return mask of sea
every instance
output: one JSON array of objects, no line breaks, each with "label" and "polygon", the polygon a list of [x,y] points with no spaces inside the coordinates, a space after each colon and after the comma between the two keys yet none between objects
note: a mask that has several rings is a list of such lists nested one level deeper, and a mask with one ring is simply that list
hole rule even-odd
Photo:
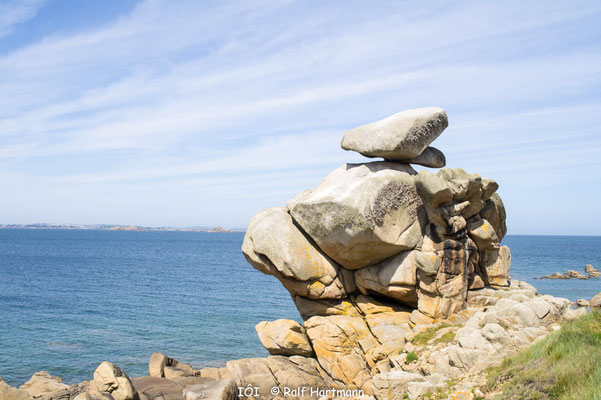
[{"label": "sea", "polygon": [[[89,379],[100,362],[106,360],[117,364],[131,376],[146,376],[149,356],[156,350],[197,367],[220,366],[230,359],[267,356],[253,328],[259,321],[283,318],[301,320],[288,293],[276,279],[258,272],[247,263],[240,251],[244,232],[214,233],[172,231],[127,231],[36,229],[0,229],[0,376],[10,385],[19,386],[29,379],[34,372],[44,370],[61,377],[69,384]],[[536,285],[538,292],[571,299],[590,298],[601,291],[601,280],[534,280],[539,276],[572,269],[583,272],[586,264],[601,267],[601,237],[569,236],[510,236],[502,242],[511,248],[512,258],[511,277]]]}]

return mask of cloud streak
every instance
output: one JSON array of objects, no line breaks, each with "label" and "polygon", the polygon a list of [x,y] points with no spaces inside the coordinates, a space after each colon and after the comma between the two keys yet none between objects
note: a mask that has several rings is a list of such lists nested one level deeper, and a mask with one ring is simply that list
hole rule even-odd
[{"label": "cloud streak", "polygon": [[[439,104],[447,109],[452,124],[435,144],[446,153],[451,167],[461,166],[500,180],[503,195],[521,219],[529,210],[519,205],[520,191],[511,189],[530,185],[532,197],[548,203],[547,192],[536,193],[566,171],[579,177],[598,178],[595,154],[601,151],[598,131],[589,121],[601,109],[601,54],[599,50],[601,6],[597,2],[484,4],[445,1],[365,4],[361,2],[307,4],[290,1],[212,3],[187,1],[170,2],[153,0],[142,2],[103,26],[66,35],[47,31],[37,40],[0,57],[0,166],[4,185],[16,185],[12,193],[0,200],[2,222],[31,222],[56,217],[56,221],[103,222],[107,217],[115,222],[169,225],[183,222],[194,211],[203,224],[245,225],[249,217],[260,208],[285,202],[286,197],[314,185],[330,170],[345,162],[360,162],[362,157],[338,149],[343,131],[407,108]],[[190,202],[179,212],[160,215],[151,210],[179,194]],[[116,205],[97,214],[86,212],[92,204],[102,208],[95,196],[111,192]],[[52,194],[53,200],[22,201],[32,193],[31,186]],[[11,23],[0,22],[0,28],[26,22],[26,17],[10,17]],[[227,205],[248,198],[231,213]],[[516,222],[515,226],[524,233],[531,224]],[[542,230],[561,229],[541,222]],[[67,198],[71,205],[68,210],[59,206]],[[568,201],[576,201],[578,193],[569,193]],[[538,173],[535,181],[524,169]],[[552,200],[548,208],[558,207],[558,201]],[[10,29],[2,40],[11,40]]]},{"label": "cloud streak", "polygon": [[16,25],[21,24],[32,19],[41,7],[46,1],[44,0],[10,0],[0,4],[0,37],[9,35],[14,29]]}]

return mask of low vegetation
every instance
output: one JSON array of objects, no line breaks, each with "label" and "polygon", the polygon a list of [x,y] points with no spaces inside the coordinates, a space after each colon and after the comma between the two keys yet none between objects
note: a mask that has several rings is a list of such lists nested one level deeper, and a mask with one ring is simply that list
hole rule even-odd
[{"label": "low vegetation", "polygon": [[544,339],[514,356],[507,359],[498,367],[492,369],[487,384],[482,388],[487,398],[521,400],[551,399],[556,400],[601,400],[601,311],[592,311],[572,322],[564,325],[559,331],[550,334]]},{"label": "low vegetation", "polygon": [[456,333],[451,331],[447,332],[442,335],[434,340],[434,343],[448,343],[452,341],[455,337]]},{"label": "low vegetation", "polygon": [[427,345],[429,341],[436,336],[439,331],[445,328],[452,326],[453,325],[443,323],[439,325],[431,327],[417,334],[411,341],[414,345],[421,346]]},{"label": "low vegetation", "polygon": [[414,352],[408,352],[405,361],[408,365],[409,364],[419,359],[416,353]]}]

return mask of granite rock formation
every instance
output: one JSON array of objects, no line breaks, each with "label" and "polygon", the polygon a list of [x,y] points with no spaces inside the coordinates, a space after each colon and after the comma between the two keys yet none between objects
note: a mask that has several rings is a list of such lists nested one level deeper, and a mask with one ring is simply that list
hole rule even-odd
[{"label": "granite rock formation", "polygon": [[426,170],[418,172],[409,164],[411,160],[423,156],[428,159],[433,151],[429,144],[441,134],[448,124],[447,114],[441,108],[432,107],[402,112],[382,120],[348,131],[341,142],[343,148],[357,151],[370,157],[381,156],[389,160],[344,165],[330,173],[316,188],[301,193],[288,202],[286,208],[273,208],[260,212],[251,220],[241,249],[249,262],[260,271],[277,277],[293,296],[303,316],[311,316],[303,309],[311,301],[340,300],[351,301],[357,294],[372,295],[414,309],[430,318],[445,318],[465,308],[468,289],[486,285],[509,286],[510,250],[500,244],[506,230],[504,204],[496,192],[499,186],[495,181],[458,169],[443,168],[435,174]]},{"label": "granite rock formation", "polygon": [[[444,155],[430,145],[449,124],[443,109],[433,107],[401,112],[385,119],[345,132],[341,147],[372,157],[381,157],[385,160],[344,165],[333,171],[314,189],[305,191],[288,201],[286,207],[264,210],[251,219],[242,248],[246,260],[260,271],[278,278],[290,293],[303,319],[304,331],[296,327],[294,342],[307,342],[313,352],[299,352],[297,343],[290,344],[292,323],[266,335],[267,321],[256,327],[261,340],[270,353],[303,356],[303,365],[309,365],[315,384],[339,388],[357,388],[378,398],[389,398],[401,386],[400,399],[407,392],[410,381],[415,393],[435,388],[440,380],[492,363],[508,352],[499,351],[496,340],[504,340],[513,350],[543,334],[555,322],[564,317],[569,301],[538,298],[534,287],[510,280],[511,257],[509,248],[500,244],[507,231],[505,209],[495,181],[460,169],[443,168],[434,173],[427,170],[417,172],[410,164],[443,167],[446,162]],[[472,324],[473,318],[487,320],[486,331],[463,328],[457,332],[459,341],[448,349],[423,358],[423,368],[412,377],[395,367],[395,358],[411,347],[411,341],[425,326]],[[258,375],[276,375],[273,356],[266,359],[240,360],[227,364],[238,384],[259,381]],[[527,338],[512,329],[498,332],[498,321],[510,322],[516,329],[533,327]],[[495,308],[483,318],[479,308],[496,304]]]}]

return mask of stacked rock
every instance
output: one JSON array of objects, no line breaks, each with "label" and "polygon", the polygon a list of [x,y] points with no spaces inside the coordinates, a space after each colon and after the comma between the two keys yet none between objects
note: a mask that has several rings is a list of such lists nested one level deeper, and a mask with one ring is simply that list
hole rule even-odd
[{"label": "stacked rock", "polygon": [[[462,169],[441,169],[435,174],[425,170],[416,172],[410,164],[441,168],[447,162],[441,151],[429,146],[448,126],[447,114],[442,108],[431,107],[405,111],[346,132],[341,144],[344,149],[358,152],[368,157],[381,157],[385,160],[344,165],[330,173],[315,189],[303,192],[289,201],[285,207],[270,208],[255,215],[249,224],[242,248],[245,258],[259,271],[276,277],[290,293],[304,321],[306,334],[320,364],[334,381],[351,387],[368,388],[374,368],[387,362],[387,356],[402,348],[404,338],[415,324],[450,318],[465,309],[469,289],[482,289],[485,285],[509,286],[510,251],[500,243],[506,233],[505,210],[495,181],[468,173]],[[279,342],[276,354],[287,354]]]}]

